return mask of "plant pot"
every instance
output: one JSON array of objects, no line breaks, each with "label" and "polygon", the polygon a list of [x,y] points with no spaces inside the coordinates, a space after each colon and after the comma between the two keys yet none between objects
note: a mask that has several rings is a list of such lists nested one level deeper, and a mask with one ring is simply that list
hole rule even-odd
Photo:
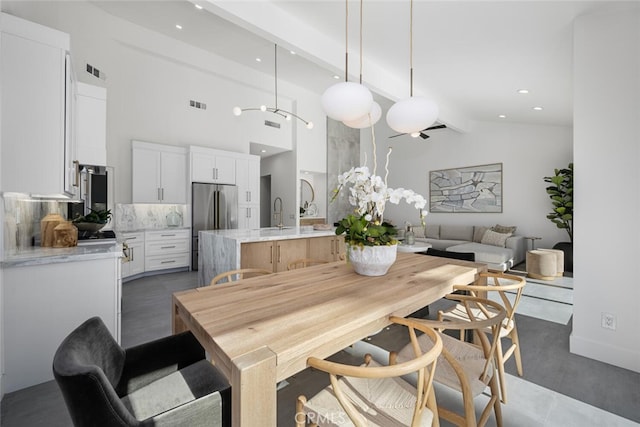
[{"label": "plant pot", "polygon": [[553,249],[562,250],[564,253],[564,272],[573,272],[573,246],[572,242],[559,242],[553,246]]},{"label": "plant pot", "polygon": [[347,253],[348,259],[357,274],[368,276],[380,276],[385,275],[396,259],[397,249],[397,245],[383,246],[367,246],[351,245],[347,244]]}]

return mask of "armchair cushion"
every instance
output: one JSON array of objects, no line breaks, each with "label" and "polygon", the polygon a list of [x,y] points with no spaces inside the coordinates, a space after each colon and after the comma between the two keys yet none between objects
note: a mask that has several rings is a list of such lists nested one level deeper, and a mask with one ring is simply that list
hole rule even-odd
[{"label": "armchair cushion", "polygon": [[227,385],[226,381],[212,364],[203,359],[196,363],[179,370],[150,383],[123,397],[122,402],[135,418],[141,421],[154,417],[213,393],[216,395],[212,397],[217,404],[204,406],[199,410],[194,412],[190,418],[195,422],[189,425],[207,425],[207,416],[209,420],[222,417],[220,393],[214,393]]}]

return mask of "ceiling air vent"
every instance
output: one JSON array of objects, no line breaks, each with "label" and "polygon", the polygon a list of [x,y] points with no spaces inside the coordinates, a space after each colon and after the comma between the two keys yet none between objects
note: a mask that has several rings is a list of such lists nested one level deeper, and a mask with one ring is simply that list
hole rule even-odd
[{"label": "ceiling air vent", "polygon": [[265,120],[265,126],[268,126],[280,129],[280,124],[276,122],[268,121],[270,120]]},{"label": "ceiling air vent", "polygon": [[189,103],[190,107],[194,107],[194,108],[206,110],[206,104],[198,101],[192,100],[191,99]]}]

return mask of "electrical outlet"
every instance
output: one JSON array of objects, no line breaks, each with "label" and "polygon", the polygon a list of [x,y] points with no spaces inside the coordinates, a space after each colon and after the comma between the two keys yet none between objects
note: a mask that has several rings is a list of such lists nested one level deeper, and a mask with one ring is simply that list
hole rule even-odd
[{"label": "electrical outlet", "polygon": [[616,328],[616,319],[615,315],[608,313],[602,313],[601,318],[601,324],[602,328],[613,330],[617,329]]}]

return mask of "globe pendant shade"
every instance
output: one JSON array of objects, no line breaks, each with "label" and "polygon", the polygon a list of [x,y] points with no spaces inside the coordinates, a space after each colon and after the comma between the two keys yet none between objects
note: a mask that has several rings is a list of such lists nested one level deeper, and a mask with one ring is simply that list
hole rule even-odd
[{"label": "globe pendant shade", "polygon": [[359,129],[366,128],[372,126],[380,120],[382,112],[380,105],[375,100],[372,104],[370,112],[359,118],[355,120],[351,121],[344,121],[343,123],[347,126],[353,128]]},{"label": "globe pendant shade", "polygon": [[364,86],[360,84],[352,82],[343,82],[331,86],[326,90],[322,96],[321,101],[322,106],[327,116],[335,120],[342,121],[350,121],[358,119],[365,115],[370,111],[373,100],[371,92]]},{"label": "globe pendant shade", "polygon": [[409,134],[422,131],[433,124],[436,120],[439,112],[437,106],[434,102],[423,97],[410,97],[395,103],[387,112],[386,119],[389,127],[397,132]]}]

